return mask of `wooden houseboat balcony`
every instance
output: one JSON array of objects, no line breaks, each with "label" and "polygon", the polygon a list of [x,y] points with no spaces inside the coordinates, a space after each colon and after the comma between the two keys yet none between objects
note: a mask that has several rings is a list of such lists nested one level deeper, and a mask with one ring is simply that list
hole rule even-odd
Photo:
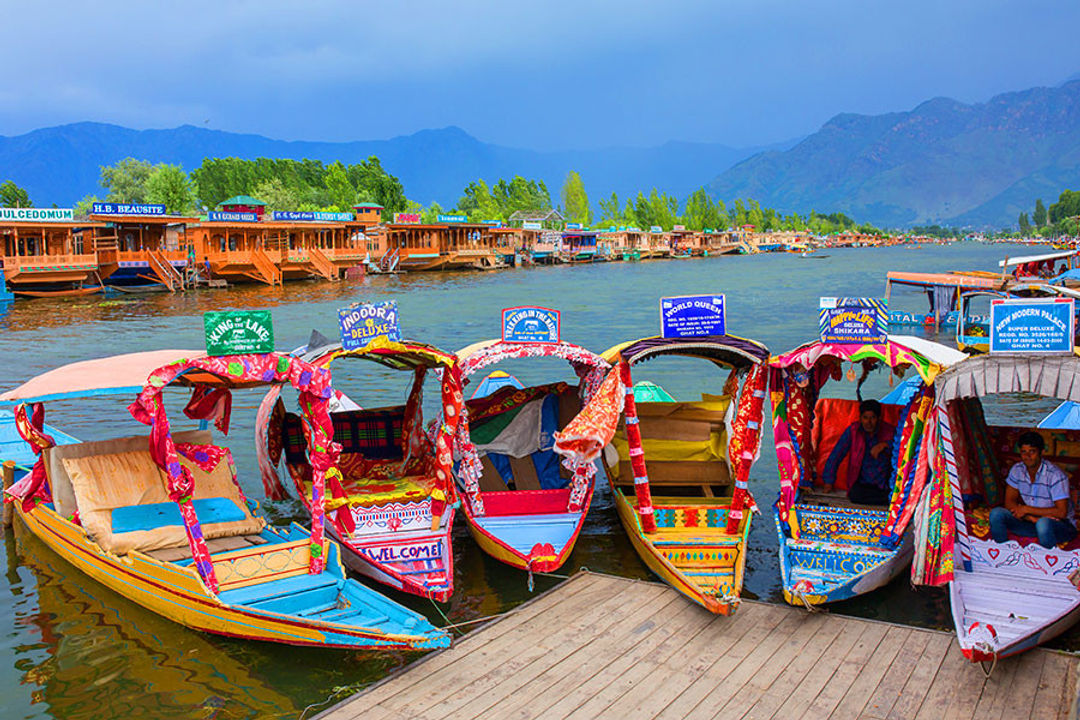
[{"label": "wooden houseboat balcony", "polygon": [[2,263],[6,280],[13,285],[26,284],[84,282],[94,277],[99,268],[97,253],[81,253],[77,254],[31,255],[24,256],[14,255],[2,256]]}]

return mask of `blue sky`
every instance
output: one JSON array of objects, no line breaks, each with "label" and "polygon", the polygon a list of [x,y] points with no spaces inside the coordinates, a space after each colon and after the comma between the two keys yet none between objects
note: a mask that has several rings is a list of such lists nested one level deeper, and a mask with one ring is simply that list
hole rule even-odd
[{"label": "blue sky", "polygon": [[0,87],[0,134],[11,135],[50,125],[91,119],[145,129],[189,124],[287,139],[342,140],[385,138],[455,124],[484,141],[517,147],[555,149],[658,145],[670,140],[717,142],[738,146],[763,144],[809,134],[835,114],[903,111],[937,95],[975,103],[1002,92],[1058,83],[1080,72],[1080,3],[1064,0],[879,2],[875,0],[717,0],[705,2],[427,1],[334,2],[322,1],[19,3],[7,1],[0,57],[8,71]]}]

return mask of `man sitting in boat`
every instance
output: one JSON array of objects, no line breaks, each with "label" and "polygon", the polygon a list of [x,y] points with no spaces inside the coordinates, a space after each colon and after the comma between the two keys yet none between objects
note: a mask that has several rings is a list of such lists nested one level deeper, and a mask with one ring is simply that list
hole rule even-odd
[{"label": "man sitting in boat", "polygon": [[847,455],[849,484],[848,497],[853,503],[867,505],[887,505],[890,500],[894,472],[890,449],[895,430],[893,426],[881,420],[882,408],[880,402],[871,399],[860,402],[860,419],[844,430],[830,454],[825,466],[822,477],[827,493],[833,490],[840,461]]},{"label": "man sitting in boat", "polygon": [[995,542],[1003,543],[1007,540],[1009,532],[1025,537],[1036,537],[1041,546],[1048,548],[1071,541],[1077,534],[1068,476],[1054,464],[1043,459],[1045,444],[1043,437],[1037,433],[1029,431],[1020,435],[1018,442],[1021,460],[1013,465],[1007,477],[1004,506],[992,508],[990,515],[991,536]]}]

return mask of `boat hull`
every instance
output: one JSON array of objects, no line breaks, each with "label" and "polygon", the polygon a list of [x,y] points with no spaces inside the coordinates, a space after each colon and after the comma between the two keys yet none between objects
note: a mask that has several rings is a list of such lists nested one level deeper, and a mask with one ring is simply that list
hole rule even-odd
[{"label": "boat hull", "polygon": [[[779,555],[784,601],[796,606],[812,606],[845,600],[871,592],[887,584],[904,572],[911,562],[914,547],[912,529],[908,528],[897,548],[889,549],[858,541],[803,539],[792,540],[777,514],[775,518],[779,544]],[[819,516],[832,516],[828,525],[840,528],[846,537],[859,532],[870,534],[876,526],[879,530],[887,521],[887,510],[829,508],[821,506],[796,505],[790,512],[800,513],[811,512]]]},{"label": "boat hull", "polygon": [[1080,621],[1080,594],[1068,579],[1068,574],[1080,565],[1080,551],[1063,551],[1056,548],[1046,549],[1035,543],[1023,546],[1013,540],[1001,544],[969,536],[972,571],[963,570],[958,561],[953,580],[949,585],[951,607],[959,645],[965,657],[973,662],[989,662],[1021,653],[1057,637]]},{"label": "boat hull", "polygon": [[[682,546],[678,541],[678,532],[670,536],[659,532],[650,536],[643,533],[636,509],[636,500],[628,497],[617,487],[613,492],[617,512],[634,548],[645,564],[665,582],[695,603],[716,614],[729,615],[735,612],[739,603],[745,567],[745,550],[750,528],[750,512],[746,513],[741,530],[734,536],[715,528],[705,534],[705,542],[693,542],[694,552],[703,557],[714,555],[733,560],[730,567],[731,583],[721,595],[705,592],[700,582],[695,582],[690,574],[692,566],[678,567],[670,556],[672,551],[662,551],[657,545],[665,536],[673,538],[670,542]],[[710,498],[678,498],[652,497],[652,503],[657,520],[660,525],[668,509],[674,517],[681,510],[688,508],[700,511],[716,510],[725,514],[730,507],[730,499]],[[685,562],[687,553],[680,555]]]},{"label": "boat hull", "polygon": [[[104,551],[87,537],[80,527],[64,519],[45,504],[24,512],[20,503],[14,503],[19,516],[31,532],[65,560],[96,581],[151,611],[192,629],[227,636],[297,645],[345,648],[370,647],[426,650],[449,646],[449,636],[442,634],[431,636],[390,635],[339,624],[304,620],[293,615],[255,610],[239,605],[226,604],[208,590],[193,569],[154,559],[141,553],[134,552],[121,557]],[[331,543],[327,567],[341,569],[336,546]]]},{"label": "boat hull", "polygon": [[[553,542],[549,530],[556,517],[565,517],[566,513],[535,513],[531,517],[521,514],[513,515],[515,522],[514,534],[529,538],[524,545],[519,542],[514,542],[490,525],[485,527],[483,519],[474,515],[467,500],[463,505],[470,533],[479,547],[493,558],[513,567],[532,572],[552,572],[563,566],[573,551],[588,512],[595,485],[595,481],[587,492],[568,539],[563,542]],[[524,491],[535,493],[543,493],[546,491]],[[562,497],[566,492],[557,491]]]},{"label": "boat hull", "polygon": [[333,523],[327,523],[331,534],[341,544],[344,564],[351,570],[400,591],[442,602],[448,602],[453,592],[454,567],[451,536],[455,514],[454,507],[448,506],[441,518],[439,530],[424,532],[383,533],[370,536],[344,536]]}]

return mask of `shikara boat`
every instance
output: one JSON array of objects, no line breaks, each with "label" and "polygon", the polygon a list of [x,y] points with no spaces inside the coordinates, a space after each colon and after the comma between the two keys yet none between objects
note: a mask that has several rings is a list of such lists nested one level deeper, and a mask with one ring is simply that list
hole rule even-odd
[{"label": "shikara boat", "polygon": [[[910,521],[920,494],[915,474],[921,437],[933,400],[933,381],[944,368],[964,358],[963,353],[932,342],[908,336],[888,336],[886,343],[837,344],[814,341],[769,360],[774,437],[781,488],[775,511],[783,596],[788,603],[808,607],[855,597],[886,585],[909,566],[913,548]],[[858,505],[849,501],[846,491],[854,479],[846,477],[846,463],[840,463],[834,493],[820,492],[821,476],[825,463],[844,430],[859,419],[858,400],[819,397],[829,379],[842,377],[844,363],[860,367],[864,381],[871,370],[882,368],[897,375],[914,369],[914,377],[882,400],[882,420],[896,429],[891,441],[894,472],[892,497],[888,507]]]},{"label": "shikara boat", "polygon": [[482,369],[506,360],[541,357],[563,358],[570,364],[580,381],[576,386],[561,381],[518,389],[512,382],[468,400],[457,447],[457,481],[461,490],[462,506],[472,537],[487,554],[511,566],[532,572],[551,572],[562,566],[571,554],[591,504],[595,483],[596,465],[590,461],[561,462],[553,450],[554,434],[565,427],[592,397],[610,367],[601,357],[567,341],[519,343],[490,340],[457,351],[463,382]]},{"label": "shikara boat", "polygon": [[[651,570],[688,598],[716,614],[732,614],[740,601],[753,500],[747,487],[750,468],[758,451],[767,374],[764,365],[769,351],[761,343],[731,335],[670,339],[651,337],[620,344],[602,354],[615,367],[595,401],[582,412],[581,419],[561,434],[556,449],[578,458],[602,457],[621,522],[640,557]],[[700,401],[676,401],[656,386],[641,388],[641,394],[657,400],[638,402],[630,367],[647,360],[668,355],[700,358],[730,372],[726,382],[718,385],[719,394],[702,393]],[[611,440],[614,447],[602,452]]]},{"label": "shikara boat", "polygon": [[[208,429],[172,433],[163,402],[166,388],[193,388],[184,414],[227,432],[232,389],[289,383],[301,394],[305,428],[313,438],[315,467],[330,468],[337,457],[326,408],[330,392],[328,371],[292,357],[272,353],[210,357],[199,351],[167,350],[81,362],[52,370],[0,396],[0,403],[14,405],[18,431],[38,455],[32,470],[7,491],[30,531],[79,570],[136,603],[190,628],[230,636],[291,644],[345,648],[428,649],[449,646],[449,636],[420,615],[345,577],[338,545],[323,537],[321,502],[309,532],[295,524],[287,529],[272,529],[242,492],[229,449],[215,443]],[[129,413],[152,430],[124,438],[60,445],[44,431],[44,401],[135,394]],[[324,470],[313,473],[314,493],[323,496]]]},{"label": "shikara boat", "polygon": [[[943,372],[937,380],[933,411],[929,420],[920,465],[926,465],[927,487],[915,517],[916,547],[911,579],[917,584],[949,585],[953,618],[961,651],[971,661],[990,662],[1019,653],[1058,636],[1080,620],[1080,593],[1075,584],[1080,564],[1080,539],[1047,550],[1033,539],[1011,536],[1005,543],[994,542],[989,533],[989,509],[1002,504],[1009,467],[1019,459],[1015,443],[1019,434],[1032,428],[989,425],[983,408],[998,399],[991,396],[1037,395],[1072,402],[1080,402],[1080,357],[1072,356],[989,355],[972,357]],[[1044,460],[1054,463],[1069,476],[1074,500],[1080,476],[1080,430],[1038,428],[1046,443]]]},{"label": "shikara boat", "polygon": [[[339,342],[301,348],[296,353],[319,368],[332,368],[340,380],[346,371],[338,359],[361,359],[412,375],[412,385],[405,405],[362,409],[354,403],[332,410],[329,415],[341,452],[328,474],[326,503],[328,531],[342,544],[345,564],[365,576],[405,592],[446,602],[453,592],[452,531],[456,504],[449,450],[456,432],[463,397],[455,356],[428,345],[412,341],[396,342],[380,337],[357,350],[344,350]],[[312,511],[311,479],[313,467],[298,415],[286,412],[279,396],[281,387],[273,387],[264,399],[259,411],[259,452],[264,481],[269,497],[285,497],[276,469],[283,456],[287,471],[306,507]],[[432,439],[425,432],[423,420],[423,384],[430,370],[441,374],[441,406],[452,411]]]}]

